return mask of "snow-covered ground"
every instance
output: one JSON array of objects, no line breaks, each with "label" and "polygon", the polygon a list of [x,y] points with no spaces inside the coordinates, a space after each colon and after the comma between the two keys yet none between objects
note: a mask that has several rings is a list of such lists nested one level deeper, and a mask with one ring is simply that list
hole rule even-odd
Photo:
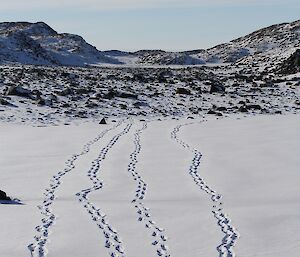
[{"label": "snow-covered ground", "polygon": [[285,256],[298,257],[300,249],[300,224],[298,220],[300,213],[299,169],[300,159],[300,116],[296,115],[260,116],[245,117],[235,116],[220,119],[214,118],[188,120],[184,119],[148,120],[127,119],[102,125],[90,122],[66,126],[38,127],[5,123],[0,123],[0,189],[17,199],[15,204],[0,204],[0,257],[17,257],[34,256],[65,257],[126,256],[131,257],[170,256],[179,257],[202,256],[239,256],[248,257]]}]

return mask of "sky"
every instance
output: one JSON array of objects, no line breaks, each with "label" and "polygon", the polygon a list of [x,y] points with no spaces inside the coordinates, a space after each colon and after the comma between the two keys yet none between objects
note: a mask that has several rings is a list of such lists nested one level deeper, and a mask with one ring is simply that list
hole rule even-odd
[{"label": "sky", "polygon": [[142,49],[159,49],[171,51],[179,51],[209,48],[247,34],[263,27],[278,23],[289,22],[300,19],[300,0],[294,0],[25,0],[0,0],[0,21],[25,21],[34,22],[41,21],[45,22],[59,33],[64,32],[81,35],[86,41],[94,45],[100,50],[107,50],[116,49],[126,51],[134,51]]}]

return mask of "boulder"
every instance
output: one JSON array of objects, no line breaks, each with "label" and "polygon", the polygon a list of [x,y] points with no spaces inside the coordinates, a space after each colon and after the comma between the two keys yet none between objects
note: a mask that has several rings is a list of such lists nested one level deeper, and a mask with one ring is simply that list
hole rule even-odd
[{"label": "boulder", "polygon": [[176,93],[177,94],[191,95],[191,91],[189,89],[183,88],[177,88]]},{"label": "boulder", "polygon": [[215,93],[225,93],[225,86],[219,82],[217,81],[212,81],[211,83],[210,94]]},{"label": "boulder", "polygon": [[260,105],[256,104],[250,104],[246,105],[246,107],[249,111],[249,109],[252,110],[261,110],[262,108]]},{"label": "boulder", "polygon": [[104,124],[104,125],[108,123],[106,122],[105,118],[101,118],[103,119],[98,123],[100,124]]},{"label": "boulder", "polygon": [[13,85],[13,86],[8,87],[5,92],[5,95],[12,95],[19,96],[21,97],[32,98],[32,92],[28,89],[21,87],[23,86],[16,85],[18,86]]},{"label": "boulder", "polygon": [[217,107],[216,110],[219,111],[227,111],[227,107],[223,106],[219,107]]},{"label": "boulder", "polygon": [[246,106],[240,106],[239,109],[239,111],[243,113],[247,113],[248,112],[248,108],[247,110]]},{"label": "boulder", "polygon": [[11,198],[7,196],[7,194],[3,191],[0,190],[0,200],[11,200]]},{"label": "boulder", "polygon": [[278,69],[280,73],[287,74],[294,74],[298,72],[300,72],[300,49],[297,49],[291,56],[280,65],[279,69]]},{"label": "boulder", "polygon": [[11,103],[3,98],[0,98],[0,105],[8,106],[13,107],[17,107],[17,106]]}]

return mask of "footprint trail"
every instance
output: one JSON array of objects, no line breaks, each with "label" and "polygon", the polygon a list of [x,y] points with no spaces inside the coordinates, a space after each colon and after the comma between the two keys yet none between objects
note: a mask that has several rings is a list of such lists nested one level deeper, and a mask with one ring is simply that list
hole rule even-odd
[{"label": "footprint trail", "polygon": [[208,185],[199,174],[199,168],[202,156],[201,152],[193,148],[181,139],[179,138],[178,134],[180,130],[183,126],[187,126],[195,123],[186,123],[188,124],[179,125],[175,127],[171,134],[171,138],[184,148],[193,153],[193,159],[191,164],[189,168],[189,173],[198,187],[209,195],[211,200],[213,204],[212,208],[212,212],[217,221],[217,223],[221,230],[224,235],[221,243],[216,248],[219,254],[219,257],[232,257],[236,256],[234,251],[234,247],[239,237],[237,230],[231,222],[231,221],[224,211],[223,208],[222,196],[219,194]]},{"label": "footprint trail", "polygon": [[142,222],[149,231],[153,239],[152,245],[155,247],[157,256],[169,257],[171,256],[167,245],[167,237],[165,233],[164,229],[160,228],[151,218],[150,209],[145,206],[143,202],[146,194],[147,188],[147,184],[145,181],[137,171],[136,166],[138,162],[137,158],[141,150],[141,146],[140,137],[142,133],[147,127],[147,123],[145,122],[142,128],[137,130],[134,135],[135,139],[134,140],[135,149],[130,155],[130,162],[128,166],[128,170],[131,174],[133,178],[137,183],[137,187],[134,198],[132,201],[138,215],[138,221]]},{"label": "footprint trail", "polygon": [[91,168],[88,170],[87,175],[92,182],[93,186],[89,188],[81,190],[80,192],[76,193],[78,200],[82,205],[83,207],[91,217],[93,221],[97,224],[97,226],[102,232],[104,236],[104,244],[108,251],[110,257],[124,257],[126,256],[122,241],[117,231],[113,228],[104,212],[89,200],[88,195],[94,192],[103,188],[104,183],[98,177],[101,170],[102,163],[105,159],[108,152],[117,142],[121,137],[129,132],[132,126],[132,120],[122,131],[114,136],[104,148],[102,148],[97,158],[93,162]]},{"label": "footprint trail", "polygon": [[50,230],[54,224],[56,220],[56,216],[51,208],[56,198],[56,192],[57,188],[61,185],[63,177],[75,169],[75,163],[78,159],[80,157],[87,154],[90,150],[92,145],[93,145],[106,135],[110,131],[114,130],[124,122],[120,121],[112,127],[105,130],[92,140],[87,143],[83,146],[83,149],[80,153],[74,154],[65,162],[65,168],[52,177],[49,187],[45,189],[43,202],[38,207],[42,216],[41,223],[35,227],[36,233],[34,236],[34,241],[30,243],[27,247],[30,252],[30,257],[43,257],[47,255],[48,251],[46,247],[49,240]]}]

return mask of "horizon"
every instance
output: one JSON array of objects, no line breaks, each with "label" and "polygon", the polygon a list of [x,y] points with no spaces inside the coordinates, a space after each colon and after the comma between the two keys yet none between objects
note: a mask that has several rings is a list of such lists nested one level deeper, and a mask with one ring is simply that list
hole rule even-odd
[{"label": "horizon", "polygon": [[177,0],[152,0],[148,1],[126,0],[113,0],[109,1],[101,0],[76,1],[64,0],[45,1],[41,3],[36,0],[32,0],[22,3],[18,0],[13,0],[2,5],[0,12],[1,16],[1,22],[14,22],[18,21],[35,22],[43,21],[59,33],[68,33],[80,35],[89,43],[101,51],[116,50],[128,52],[133,52],[141,50],[159,50],[176,52],[207,49],[243,36],[262,28],[277,24],[299,20],[300,3],[294,0],[289,0],[283,3],[277,0],[268,0],[263,3],[256,0],[248,0],[241,2],[234,0],[216,0],[213,4],[205,0],[189,0],[185,1]]}]

